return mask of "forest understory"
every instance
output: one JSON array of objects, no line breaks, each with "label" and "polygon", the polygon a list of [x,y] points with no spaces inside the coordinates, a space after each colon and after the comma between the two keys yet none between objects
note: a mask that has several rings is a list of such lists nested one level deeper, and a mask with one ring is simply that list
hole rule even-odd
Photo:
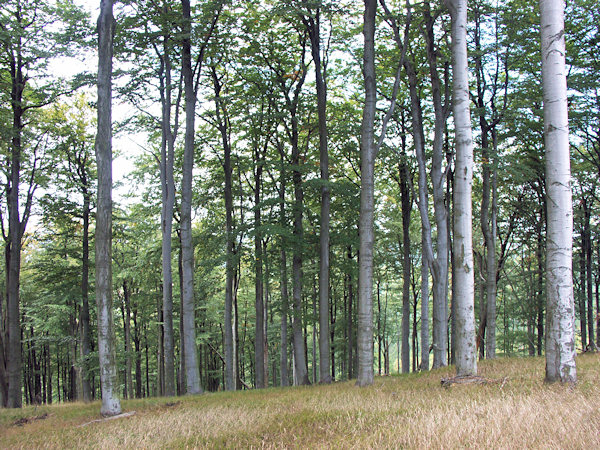
[{"label": "forest understory", "polygon": [[99,402],[65,404],[35,407],[29,406],[19,410],[0,410],[0,443],[5,448],[292,448],[600,448],[600,353],[588,353],[577,357],[578,383],[573,386],[544,383],[544,357],[502,358],[480,362],[479,374],[490,382],[483,384],[456,384],[442,388],[441,379],[454,375],[454,369],[450,367],[423,373],[376,377],[373,386],[357,390],[352,381],[306,387],[276,388],[236,392],[222,392],[174,398],[152,398],[123,401],[123,411],[136,413],[121,419],[98,421]]}]

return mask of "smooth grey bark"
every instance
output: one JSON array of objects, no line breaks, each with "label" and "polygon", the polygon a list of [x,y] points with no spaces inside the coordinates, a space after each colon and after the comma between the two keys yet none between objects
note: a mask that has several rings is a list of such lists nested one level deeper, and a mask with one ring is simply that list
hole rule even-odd
[{"label": "smooth grey bark", "polygon": [[118,387],[116,369],[114,319],[113,315],[112,278],[112,143],[111,105],[112,101],[112,58],[114,25],[113,12],[113,0],[101,0],[98,28],[99,38],[98,50],[99,54],[98,71],[98,99],[97,103],[98,117],[97,133],[95,145],[98,177],[96,228],[96,252],[95,256],[96,272],[96,294],[98,329],[98,344],[102,400],[101,413],[104,417],[121,413],[121,405],[116,391]]},{"label": "smooth grey bark", "polygon": [[563,0],[540,0],[542,73],[544,121],[544,134],[546,162],[545,167],[547,192],[546,295],[547,308],[546,337],[546,381],[550,382],[575,383],[577,379],[575,359],[575,339],[572,258],[573,219],[570,164],[564,28],[564,11],[565,5]]},{"label": "smooth grey bark", "polygon": [[454,177],[454,230],[453,249],[455,264],[453,275],[453,282],[455,297],[453,299],[456,324],[456,355],[455,360],[458,376],[473,375],[477,373],[477,354],[475,342],[474,285],[474,273],[472,239],[472,201],[471,197],[473,170],[473,145],[470,112],[467,48],[467,0],[445,0],[451,14],[453,93],[453,108],[454,114],[456,155]]},{"label": "smooth grey bark", "polygon": [[373,287],[374,201],[374,164],[376,155],[374,126],[376,107],[376,87],[374,51],[375,20],[377,5],[377,0],[364,0],[365,7],[363,29],[364,40],[363,71],[365,90],[365,100],[362,119],[360,148],[361,160],[361,181],[359,235],[359,281],[357,325],[357,353],[358,361],[357,386],[367,386],[373,384],[373,318],[372,291]]},{"label": "smooth grey bark", "polygon": [[192,68],[191,53],[191,13],[189,0],[182,0],[183,25],[182,52],[182,72],[184,80],[185,112],[185,127],[183,171],[181,194],[181,236],[183,279],[182,307],[184,333],[183,337],[185,354],[186,384],[186,392],[191,395],[202,393],[199,370],[196,341],[195,322],[194,277],[194,252],[192,238],[191,215],[192,191],[192,176],[194,160],[195,117],[196,95]]},{"label": "smooth grey bark", "polygon": [[431,175],[433,194],[434,216],[436,227],[436,257],[430,260],[431,264],[433,280],[433,354],[434,358],[433,369],[448,365],[447,355],[448,347],[448,263],[449,253],[448,230],[448,210],[445,192],[446,171],[443,166],[444,153],[443,144],[444,133],[447,115],[447,106],[442,103],[441,86],[437,65],[438,52],[435,46],[434,22],[436,18],[431,15],[429,2],[425,1],[424,6],[426,47],[428,60],[434,110],[434,130]]},{"label": "smooth grey bark", "polygon": [[434,257],[431,233],[431,225],[428,210],[429,198],[427,180],[422,112],[418,90],[418,82],[413,63],[407,59],[404,64],[408,79],[410,100],[411,100],[411,118],[413,133],[413,139],[418,166],[418,200],[417,204],[421,220],[421,244],[422,248],[421,275],[421,361],[420,366],[421,370],[429,370],[430,363],[429,358],[430,349],[429,340],[429,275]]},{"label": "smooth grey bark", "polygon": [[211,66],[211,72],[215,96],[214,98],[217,124],[221,137],[224,153],[223,164],[225,187],[224,191],[226,215],[226,272],[224,326],[225,330],[224,336],[225,358],[225,390],[235,390],[233,329],[232,325],[233,297],[233,285],[235,246],[233,231],[233,205],[232,182],[231,149],[229,134],[230,128],[229,119],[226,108],[221,97],[222,85],[217,73],[216,66]]},{"label": "smooth grey bark", "polygon": [[320,34],[320,9],[316,8],[315,17],[304,18],[305,25],[309,33],[313,61],[315,65],[315,77],[317,96],[317,101],[319,140],[320,169],[321,183],[321,201],[319,267],[319,382],[327,384],[332,382],[330,353],[329,294],[329,252],[330,200],[328,142],[327,118],[326,113],[327,91],[325,76],[321,61]]},{"label": "smooth grey bark", "polygon": [[173,290],[172,267],[172,235],[175,198],[174,168],[175,138],[176,132],[171,127],[172,94],[171,63],[168,32],[163,38],[163,53],[159,70],[162,117],[161,123],[162,133],[160,166],[160,174],[162,198],[161,211],[161,222],[162,244],[161,248],[163,287],[162,291],[164,363],[165,367],[164,378],[164,396],[175,396],[174,340],[173,317]]}]

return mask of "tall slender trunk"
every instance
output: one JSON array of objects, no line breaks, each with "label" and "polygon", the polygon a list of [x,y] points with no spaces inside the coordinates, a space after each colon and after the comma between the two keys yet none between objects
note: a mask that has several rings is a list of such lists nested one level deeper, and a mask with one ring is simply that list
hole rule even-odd
[{"label": "tall slender trunk", "polygon": [[[354,300],[353,289],[353,283],[352,270],[350,267],[347,274],[348,280],[348,302],[347,325],[347,335],[348,359],[347,363],[348,367],[348,379],[352,379],[355,374],[354,369],[354,356],[353,349],[354,351],[353,312],[353,304]],[[350,244],[348,247],[348,263],[352,263],[352,248]]]},{"label": "tall slender trunk", "polygon": [[172,107],[171,96],[171,65],[169,51],[169,36],[165,35],[163,39],[164,53],[161,60],[160,77],[160,92],[162,108],[162,132],[160,174],[162,190],[161,224],[162,240],[162,265],[163,285],[162,298],[164,343],[164,357],[165,369],[164,376],[165,396],[175,396],[174,342],[173,317],[172,243],[173,214],[175,201],[174,166],[174,158],[175,136],[171,127],[171,111]]},{"label": "tall slender trunk", "polygon": [[21,51],[21,40],[19,36],[16,51],[10,62],[11,82],[12,136],[10,148],[8,194],[7,203],[9,215],[9,225],[7,245],[6,291],[7,297],[6,323],[7,323],[4,355],[6,362],[6,378],[7,384],[5,404],[10,408],[20,408],[22,404],[22,354],[19,294],[21,255],[21,240],[23,232],[21,225],[19,205],[19,194],[21,169],[22,133],[23,128],[22,117],[24,113],[23,104],[23,93],[26,81],[22,70],[24,63]]},{"label": "tall slender trunk", "polygon": [[582,351],[585,351],[587,340],[586,311],[586,297],[585,293],[586,289],[586,272],[585,268],[586,256],[586,252],[585,248],[586,244],[584,233],[582,231],[581,236],[581,247],[579,255],[579,270],[580,288],[578,292],[578,303],[579,321]]},{"label": "tall slender trunk", "polygon": [[408,79],[411,104],[411,120],[413,132],[413,139],[418,165],[418,205],[421,221],[421,237],[422,257],[421,266],[421,361],[420,366],[421,370],[429,370],[430,366],[429,355],[430,351],[429,338],[429,274],[433,259],[433,247],[431,237],[431,225],[428,211],[429,199],[427,183],[425,152],[425,143],[423,127],[422,112],[420,101],[417,76],[412,61],[405,59],[404,65]]},{"label": "tall slender trunk", "polygon": [[572,273],[572,253],[573,219],[569,146],[567,93],[565,59],[564,10],[565,5],[563,0],[540,0],[543,102],[544,108],[544,131],[546,158],[547,213],[546,291],[547,295],[546,358],[546,380],[550,382],[558,381],[572,383],[576,382],[573,284]]},{"label": "tall slender trunk", "polygon": [[410,219],[412,208],[412,200],[410,192],[409,177],[410,177],[407,163],[405,158],[407,154],[403,154],[403,158],[400,165],[400,180],[402,215],[402,226],[403,234],[402,247],[403,257],[402,261],[403,279],[402,304],[402,372],[407,374],[410,370],[410,282],[411,276],[410,243]]},{"label": "tall slender trunk", "polygon": [[127,389],[128,398],[133,398],[133,389],[132,366],[131,330],[131,291],[126,281],[123,281],[124,319],[125,348],[126,354],[125,356],[126,360],[125,374],[126,372],[125,383]]},{"label": "tall slender trunk", "polygon": [[327,384],[332,382],[330,371],[329,312],[329,238],[330,204],[329,169],[327,117],[326,113],[327,89],[321,61],[320,34],[320,9],[316,8],[315,18],[311,17],[305,20],[310,37],[312,57],[315,65],[315,79],[316,83],[319,138],[321,189],[320,245],[319,286],[319,382]]},{"label": "tall slender trunk", "polygon": [[[485,318],[482,322],[486,328],[480,330],[479,335],[485,334],[485,353],[483,346],[479,350],[488,358],[495,358],[496,348],[496,294],[497,288],[496,247],[496,233],[494,216],[496,212],[494,199],[495,193],[495,188],[492,175],[495,171],[495,155],[490,155],[489,133],[496,123],[489,124],[485,114],[484,69],[482,64],[481,33],[481,12],[478,4],[475,4],[475,43],[476,51],[475,58],[475,67],[477,94],[476,101],[478,112],[481,135],[482,179],[482,195],[480,221],[486,251],[485,280],[486,295]],[[490,218],[490,200],[492,217]]]},{"label": "tall slender trunk", "polygon": [[196,102],[191,57],[191,13],[189,0],[182,0],[183,24],[184,34],[182,40],[182,70],[184,81],[185,103],[185,130],[181,209],[181,231],[183,275],[183,311],[184,339],[186,379],[186,390],[188,394],[198,394],[202,392],[200,381],[195,328],[194,271],[194,253],[192,237],[191,216],[192,190],[192,176],[194,160],[195,110]]},{"label": "tall slender trunk", "polygon": [[294,194],[295,198],[294,207],[293,234],[296,242],[294,246],[292,266],[293,278],[293,318],[292,322],[294,354],[294,363],[297,383],[301,385],[309,385],[308,372],[304,340],[302,329],[302,256],[303,226],[302,222],[303,210],[303,199],[302,176],[299,167],[299,150],[297,145],[293,148],[292,163],[294,167],[293,176]]},{"label": "tall slender trunk", "polygon": [[255,179],[254,192],[254,222],[255,276],[255,338],[254,342],[255,352],[255,388],[265,388],[265,383],[264,372],[265,368],[264,363],[264,355],[265,351],[264,342],[264,312],[263,289],[263,267],[261,226],[261,207],[260,209],[263,163],[259,149],[255,147],[254,156],[256,166],[254,175]]},{"label": "tall slender trunk", "polygon": [[224,345],[225,349],[225,389],[230,390],[235,390],[234,367],[234,352],[232,320],[233,300],[233,283],[235,246],[233,232],[233,205],[232,182],[231,151],[229,136],[229,120],[226,109],[221,96],[222,85],[214,65],[211,72],[215,94],[215,106],[217,118],[217,125],[220,131],[224,154],[223,165],[225,186],[226,232],[226,270],[224,323],[225,331]]},{"label": "tall slender trunk", "polygon": [[587,200],[584,200],[584,232],[586,243],[586,261],[585,268],[587,283],[587,309],[588,341],[589,350],[595,350],[596,346],[594,340],[594,326],[593,303],[593,292],[592,269],[592,252],[591,233],[590,222],[592,205],[588,204]]},{"label": "tall slender trunk", "polygon": [[112,139],[111,109],[112,97],[112,87],[111,83],[114,22],[112,11],[113,0],[101,0],[100,15],[98,21],[99,38],[98,89],[98,130],[96,140],[96,152],[98,179],[96,232],[96,300],[98,312],[98,343],[102,400],[101,415],[115,415],[121,412],[120,400],[117,395],[117,384],[114,322],[113,318],[112,277]]},{"label": "tall slender trunk", "polygon": [[537,326],[537,355],[541,356],[543,352],[544,322],[544,304],[543,279],[544,275],[543,256],[543,244],[542,227],[541,225],[544,215],[542,210],[540,213],[540,224],[537,237],[536,260],[537,258],[537,273],[538,277],[537,281],[536,302],[535,318]]},{"label": "tall slender trunk", "polygon": [[89,292],[89,229],[90,207],[90,195],[85,187],[83,195],[83,226],[82,249],[82,279],[81,283],[82,305],[80,313],[80,352],[82,375],[82,398],[84,402],[89,402],[92,400],[89,367],[89,356],[91,351],[90,334]]},{"label": "tall slender trunk", "polygon": [[474,286],[474,272],[472,242],[472,201],[471,196],[473,169],[473,148],[469,100],[467,45],[467,0],[446,0],[452,19],[452,61],[453,83],[453,108],[454,112],[456,153],[454,195],[454,229],[453,251],[455,260],[454,281],[456,298],[453,298],[456,326],[456,359],[457,375],[474,375],[477,371],[477,355],[475,343]]},{"label": "tall slender trunk", "polygon": [[[288,359],[288,307],[289,303],[287,265],[287,260],[285,239],[282,234],[280,241],[280,273],[281,305],[281,322],[280,327],[281,331],[280,352],[280,382],[281,386],[289,386]],[[280,225],[283,229],[287,226],[285,215],[285,169],[283,155],[281,159],[279,199],[279,217]]]},{"label": "tall slender trunk", "polygon": [[441,84],[438,72],[437,62],[438,52],[435,47],[434,24],[435,18],[431,15],[429,2],[425,2],[425,35],[427,42],[426,49],[430,75],[435,119],[434,124],[433,151],[432,157],[431,176],[433,191],[434,217],[436,224],[436,257],[430,260],[432,264],[433,286],[433,367],[436,368],[447,365],[448,335],[448,258],[449,253],[447,216],[448,212],[444,186],[446,177],[443,168],[443,141],[446,118],[446,108],[442,105]]},{"label": "tall slender trunk", "polygon": [[364,40],[363,69],[365,92],[365,100],[362,119],[360,151],[361,157],[361,182],[359,232],[359,277],[357,347],[358,365],[357,386],[365,386],[373,384],[373,311],[372,300],[373,278],[374,210],[374,177],[375,147],[374,124],[375,120],[376,94],[375,53],[374,48],[375,20],[377,5],[377,0],[365,0],[364,24],[363,29]]}]

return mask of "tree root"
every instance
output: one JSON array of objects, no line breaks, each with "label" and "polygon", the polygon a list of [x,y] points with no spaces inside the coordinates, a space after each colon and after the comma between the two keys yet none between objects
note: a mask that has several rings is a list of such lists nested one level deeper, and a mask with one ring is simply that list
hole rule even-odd
[{"label": "tree root", "polygon": [[135,415],[136,411],[132,411],[128,412],[116,415],[94,420],[89,422],[87,422],[78,426],[78,428],[86,426],[94,423],[108,421],[122,418],[129,417],[133,415]]}]

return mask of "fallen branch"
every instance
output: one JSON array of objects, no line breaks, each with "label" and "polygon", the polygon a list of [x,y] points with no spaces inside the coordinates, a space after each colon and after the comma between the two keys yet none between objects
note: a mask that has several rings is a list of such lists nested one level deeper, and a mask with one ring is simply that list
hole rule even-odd
[{"label": "fallen branch", "polygon": [[108,421],[122,418],[129,417],[135,415],[136,411],[132,411],[128,412],[116,415],[94,420],[80,425],[79,424],[78,428],[86,426],[94,423]]},{"label": "fallen branch", "polygon": [[47,413],[38,416],[30,417],[23,417],[14,421],[12,424],[14,426],[22,426],[28,423],[33,422],[39,420],[43,420],[49,417],[51,415]]},{"label": "fallen branch", "polygon": [[458,376],[447,378],[441,378],[441,386],[448,388],[455,384],[476,384],[480,385],[491,384],[500,384],[502,389],[508,380],[507,376],[501,379],[489,379],[484,377],[478,376],[469,375],[467,376]]}]

